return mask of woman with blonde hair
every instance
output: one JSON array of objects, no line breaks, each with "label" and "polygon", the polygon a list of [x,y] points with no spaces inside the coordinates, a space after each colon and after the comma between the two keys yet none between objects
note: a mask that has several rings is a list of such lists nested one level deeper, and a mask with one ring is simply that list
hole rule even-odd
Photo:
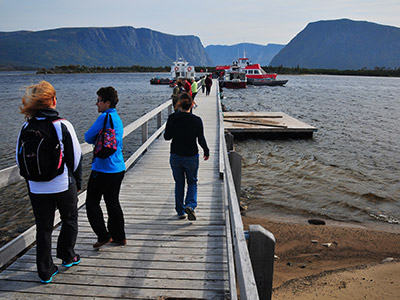
[{"label": "woman with blonde hair", "polygon": [[[52,234],[55,212],[58,207],[62,223],[57,245],[56,256],[62,260],[62,265],[67,268],[80,263],[80,257],[74,250],[78,229],[77,193],[81,188],[82,166],[82,154],[79,142],[72,124],[68,121],[59,117],[55,109],[57,102],[55,88],[47,81],[42,81],[37,84],[28,86],[22,100],[20,111],[25,117],[26,121],[23,125],[18,137],[16,153],[16,159],[21,175],[25,177],[36,223],[36,253],[37,271],[42,283],[50,283],[58,271],[58,267],[54,264],[51,253],[52,245]],[[53,155],[59,161],[53,162]],[[40,137],[40,141],[36,141],[36,137]]]}]

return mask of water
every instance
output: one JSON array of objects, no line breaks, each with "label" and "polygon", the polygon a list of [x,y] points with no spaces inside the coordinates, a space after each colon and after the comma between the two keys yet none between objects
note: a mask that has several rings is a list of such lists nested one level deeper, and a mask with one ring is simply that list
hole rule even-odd
[{"label": "water", "polygon": [[225,98],[223,102],[229,111],[281,111],[318,128],[312,140],[295,140],[273,141],[249,139],[235,142],[236,151],[243,156],[242,177],[242,195],[252,214],[264,217],[268,215],[314,217],[344,222],[398,224],[400,217],[400,134],[398,130],[400,115],[400,78],[351,77],[339,76],[279,76],[289,81],[286,87],[259,87],[251,86],[242,90],[224,90]]},{"label": "water", "polygon": [[0,113],[1,123],[7,125],[7,130],[0,130],[0,152],[0,168],[8,167],[15,164],[15,139],[24,121],[24,116],[18,113],[21,99],[27,85],[35,84],[42,80],[48,81],[55,87],[57,94],[57,109],[62,117],[66,118],[74,125],[79,141],[84,143],[84,134],[98,116],[96,104],[97,98],[96,92],[100,87],[112,85],[118,91],[119,101],[117,109],[124,124],[127,125],[167,100],[172,92],[168,86],[149,85],[149,81],[153,76],[166,75],[153,73],[139,74],[135,73],[107,74],[73,74],[43,75],[29,74],[22,72],[0,72],[0,104],[2,108]]},{"label": "water", "polygon": [[[224,104],[230,111],[281,111],[318,128],[312,140],[296,140],[270,141],[258,139],[250,139],[235,142],[236,151],[243,155],[242,182],[242,195],[249,207],[249,212],[262,217],[277,215],[284,216],[320,217],[329,220],[364,224],[369,223],[394,226],[398,231],[400,216],[400,134],[398,130],[400,115],[400,78],[347,77],[337,76],[279,76],[279,79],[290,79],[285,87],[250,86],[241,90],[224,90]],[[24,86],[35,83],[43,79],[53,84],[57,91],[57,108],[62,116],[71,121],[75,127],[79,139],[82,143],[84,134],[98,115],[95,103],[97,98],[96,93],[99,87],[111,85],[118,90],[120,101],[117,108],[125,125],[166,101],[172,92],[168,86],[149,85],[149,79],[155,76],[165,77],[165,74],[81,74],[39,75],[20,72],[0,73],[0,100],[2,107],[0,114],[3,128],[0,132],[0,169],[14,164],[15,140],[24,118],[18,112]],[[125,158],[133,150],[129,141],[124,142],[125,148],[124,152]],[[0,219],[0,229],[3,224]]]}]

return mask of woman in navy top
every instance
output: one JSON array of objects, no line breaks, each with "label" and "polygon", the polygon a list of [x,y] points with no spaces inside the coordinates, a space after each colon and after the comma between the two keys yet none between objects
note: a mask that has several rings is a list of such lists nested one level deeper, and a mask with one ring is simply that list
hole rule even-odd
[{"label": "woman in navy top", "polygon": [[[175,209],[179,218],[184,219],[187,215],[189,220],[197,220],[194,212],[197,206],[197,176],[199,164],[199,153],[197,143],[202,147],[204,152],[203,159],[208,160],[210,153],[204,135],[204,130],[201,118],[189,112],[193,105],[192,97],[186,93],[181,93],[178,102],[179,110],[169,116],[164,135],[165,140],[172,140],[170,151],[170,163],[175,183]],[[187,190],[186,197],[184,196],[185,184],[185,178],[187,183]]]},{"label": "woman in navy top", "polygon": [[[86,204],[87,216],[90,224],[97,237],[97,242],[92,246],[97,249],[110,242],[116,243],[118,245],[126,245],[126,239],[124,225],[124,216],[120,205],[119,198],[120,187],[125,173],[125,165],[122,153],[123,141],[123,124],[115,108],[119,100],[118,99],[117,91],[112,87],[102,87],[97,91],[98,99],[96,104],[99,112],[101,114],[90,128],[85,134],[85,141],[91,144],[95,144],[98,135],[103,126],[106,115],[109,114],[106,126],[106,128],[110,128],[110,116],[114,126],[117,143],[117,151],[108,157],[103,159],[94,156],[92,164],[92,171],[88,182]],[[102,195],[106,204],[108,216],[107,228],[106,227],[100,203]]]}]

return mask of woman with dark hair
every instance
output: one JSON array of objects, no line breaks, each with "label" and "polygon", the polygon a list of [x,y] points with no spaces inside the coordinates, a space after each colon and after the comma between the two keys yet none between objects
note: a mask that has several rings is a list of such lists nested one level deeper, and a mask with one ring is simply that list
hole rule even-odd
[{"label": "woman with dark hair", "polygon": [[[199,164],[199,156],[197,142],[203,149],[204,153],[203,160],[209,160],[209,150],[204,135],[204,130],[201,118],[189,112],[193,105],[193,101],[190,95],[186,93],[182,93],[179,98],[178,103],[180,109],[169,116],[164,135],[165,140],[172,140],[170,151],[170,163],[175,183],[175,209],[180,219],[184,219],[187,215],[189,220],[196,220],[195,210],[197,206],[197,176]],[[184,200],[185,178],[188,184],[186,197]]]},{"label": "woman with dark hair", "polygon": [[[51,282],[54,275],[58,274],[58,269],[53,262],[51,251],[52,247],[52,234],[54,223],[55,211],[58,207],[62,223],[57,243],[56,257],[62,259],[62,265],[68,268],[81,262],[80,256],[74,250],[78,229],[77,193],[81,188],[82,164],[82,157],[81,148],[74,129],[70,122],[59,117],[55,109],[57,102],[55,89],[51,84],[42,80],[39,84],[28,86],[22,100],[20,112],[25,115],[26,121],[18,137],[16,158],[19,168],[28,170],[26,181],[36,223],[36,259],[38,274],[42,283],[46,284]],[[40,153],[46,153],[45,161],[49,161],[55,149],[58,149],[59,162],[55,166],[59,166],[55,173],[45,178],[40,178],[50,166],[46,164],[47,168],[41,167]],[[39,170],[35,178],[28,179],[33,175],[35,169]],[[40,135],[37,148],[34,137]],[[42,152],[44,144],[48,152]],[[53,145],[52,140],[59,143]],[[36,156],[32,161],[29,157]],[[27,147],[30,142],[31,147]]]},{"label": "woman with dark hair", "polygon": [[[120,205],[119,198],[120,187],[125,173],[125,165],[122,153],[123,139],[123,124],[116,110],[116,106],[119,100],[116,90],[112,86],[100,88],[97,92],[98,98],[96,103],[98,110],[101,114],[90,128],[85,134],[85,141],[91,144],[95,144],[98,134],[103,128],[105,119],[107,116],[106,128],[110,128],[112,122],[114,127],[117,144],[117,151],[106,158],[94,157],[92,163],[92,171],[88,182],[86,204],[87,216],[90,224],[97,237],[97,242],[92,245],[97,249],[106,244],[112,242],[118,245],[126,245],[126,237],[124,227],[124,218],[122,209]],[[108,215],[107,227],[106,227],[100,203],[103,195]]]},{"label": "woman with dark hair", "polygon": [[206,91],[206,95],[207,97],[210,93],[212,84],[212,79],[210,74],[209,77],[208,75],[205,79]]}]

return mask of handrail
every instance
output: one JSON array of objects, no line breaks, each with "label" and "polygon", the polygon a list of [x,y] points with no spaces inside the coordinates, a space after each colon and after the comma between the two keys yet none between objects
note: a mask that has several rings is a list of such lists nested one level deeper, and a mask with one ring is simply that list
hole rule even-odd
[{"label": "handrail", "polygon": [[[147,113],[141,117],[125,127],[124,128],[124,132],[123,137],[125,137],[131,133],[144,124],[145,124],[156,115],[158,116],[158,121],[157,128],[161,128],[161,112],[165,109],[170,107],[168,113],[172,112],[172,105],[170,100],[167,101],[148,113]],[[4,187],[23,180],[24,178],[19,175],[19,169],[17,165],[15,165],[10,167],[0,170],[0,188]],[[82,155],[85,155],[93,150],[92,145],[85,142],[80,144],[82,151]],[[143,143],[146,142],[142,140]]]},{"label": "handrail", "polygon": [[[230,231],[231,235],[226,235],[232,237],[234,252],[234,258],[236,270],[236,276],[238,283],[241,300],[258,300],[259,298],[257,287],[248,250],[247,243],[245,238],[241,216],[231,169],[225,140],[223,122],[223,118],[220,100],[218,96],[218,86],[217,88],[217,97],[219,113],[220,133],[219,139],[220,161],[220,174],[223,174],[224,195],[224,199],[228,206],[230,223]],[[234,293],[231,286],[231,299],[237,299],[236,290]],[[232,274],[230,272],[230,282],[236,279],[232,278]]]},{"label": "handrail", "polygon": [[[147,128],[147,122],[157,115],[157,126],[158,128],[148,139],[146,130],[145,140],[142,139],[142,145],[125,161],[126,169],[130,167],[162,133],[167,123],[161,124],[161,114],[163,110],[168,109],[168,114],[172,113],[172,102],[169,100],[125,127],[123,137],[125,137],[140,127],[142,127],[142,136],[144,136],[143,131],[143,124]],[[31,245],[35,240],[36,225],[34,225],[8,243],[0,248],[0,268],[7,263],[22,251]],[[16,175],[13,173],[17,172],[17,175],[22,179],[19,175],[19,171],[17,166],[13,166],[1,171],[0,178],[7,174]],[[85,191],[78,195],[78,208],[84,205],[86,197],[86,191]],[[83,155],[92,151],[92,146],[86,143],[82,143],[81,146]],[[54,222],[54,226],[57,226],[61,221],[58,211],[56,211]]]}]

